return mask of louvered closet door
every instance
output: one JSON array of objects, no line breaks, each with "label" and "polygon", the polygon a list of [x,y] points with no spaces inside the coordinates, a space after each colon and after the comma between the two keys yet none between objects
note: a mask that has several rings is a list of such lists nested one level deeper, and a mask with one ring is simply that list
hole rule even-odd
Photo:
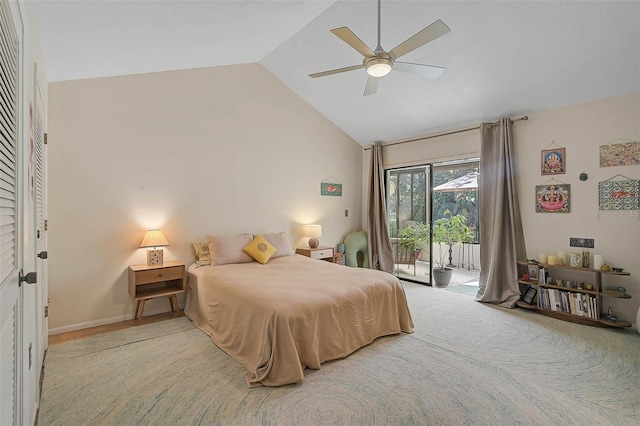
[{"label": "louvered closet door", "polygon": [[19,55],[17,35],[9,6],[6,1],[0,1],[0,425],[13,425],[20,421],[18,413],[18,393],[19,373],[18,369],[19,327],[19,316],[20,312],[18,278],[18,241],[20,212],[19,207],[18,178],[19,174],[17,153],[18,139],[18,110],[19,105],[18,72]]},{"label": "louvered closet door", "polygon": [[[38,283],[37,288],[37,326],[38,352],[38,362],[36,371],[40,371],[43,362],[48,340],[48,321],[45,311],[48,304],[48,286],[47,261],[45,255],[47,249],[46,228],[45,224],[46,214],[46,154],[44,122],[45,124],[45,109],[40,88],[36,80],[34,91],[35,95],[34,120],[35,166],[35,185],[36,240],[38,259],[36,258]],[[37,75],[37,67],[34,65],[34,75]]]}]

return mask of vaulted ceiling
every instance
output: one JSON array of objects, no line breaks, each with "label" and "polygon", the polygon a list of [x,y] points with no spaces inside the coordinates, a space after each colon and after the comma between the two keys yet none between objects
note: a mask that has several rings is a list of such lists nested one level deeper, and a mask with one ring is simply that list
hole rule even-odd
[{"label": "vaulted ceiling", "polygon": [[375,0],[197,1],[184,0],[116,1],[95,0],[69,1],[34,1],[49,81],[57,81],[255,62],[259,62],[295,92],[364,147],[377,141],[397,140],[535,111],[640,91],[640,1],[423,1],[382,0],[381,46],[388,51],[439,18],[451,28],[451,32],[401,58],[405,61],[447,67],[437,80],[394,71],[381,79],[377,94],[363,97],[367,76],[364,69],[313,79],[308,74],[362,63],[362,56],[329,31],[346,25],[373,50],[377,40],[377,5]]}]

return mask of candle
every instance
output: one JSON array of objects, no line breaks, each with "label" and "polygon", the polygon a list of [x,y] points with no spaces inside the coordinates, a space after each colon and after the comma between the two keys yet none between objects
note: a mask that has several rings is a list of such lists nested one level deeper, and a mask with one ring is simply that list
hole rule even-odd
[{"label": "candle", "polygon": [[548,259],[548,258],[547,254],[539,254],[539,258],[538,259],[540,263],[547,263]]},{"label": "candle", "polygon": [[566,252],[562,251],[559,251],[557,255],[558,259],[557,258],[557,263],[560,265],[564,265],[567,263],[566,260]]},{"label": "candle", "polygon": [[551,255],[551,254],[547,256],[547,263],[550,265],[555,265],[556,263],[557,258],[556,255]]},{"label": "candle", "polygon": [[604,259],[603,255],[595,254],[593,256],[593,268],[599,270],[601,270],[600,269],[604,263]]}]

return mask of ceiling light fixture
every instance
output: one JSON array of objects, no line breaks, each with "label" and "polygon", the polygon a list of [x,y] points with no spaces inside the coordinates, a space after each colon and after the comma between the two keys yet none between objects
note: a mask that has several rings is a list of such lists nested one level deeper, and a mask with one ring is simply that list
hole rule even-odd
[{"label": "ceiling light fixture", "polygon": [[382,77],[386,75],[390,72],[392,68],[393,62],[390,58],[380,57],[376,57],[366,60],[364,65],[367,73],[373,77]]}]

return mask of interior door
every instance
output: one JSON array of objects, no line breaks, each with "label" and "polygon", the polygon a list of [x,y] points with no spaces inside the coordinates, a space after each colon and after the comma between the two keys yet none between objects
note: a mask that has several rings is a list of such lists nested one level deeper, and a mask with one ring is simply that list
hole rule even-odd
[{"label": "interior door", "polygon": [[21,294],[19,284],[19,274],[21,246],[21,194],[22,181],[19,157],[20,124],[19,115],[20,102],[19,77],[19,40],[18,35],[22,32],[16,30],[12,8],[6,1],[0,1],[0,175],[0,370],[0,425],[11,425],[21,423],[21,392],[22,368],[21,359],[22,353],[21,330],[22,325]]},{"label": "interior door", "polygon": [[[36,322],[37,326],[37,360],[36,371],[40,373],[44,361],[44,357],[48,346],[48,285],[47,262],[46,215],[46,151],[45,128],[45,108],[39,85],[35,78],[33,127],[34,145],[33,161],[35,165],[34,187],[35,209],[35,227],[37,260],[36,258],[37,286]],[[37,75],[37,65],[34,65],[34,75]]]}]

